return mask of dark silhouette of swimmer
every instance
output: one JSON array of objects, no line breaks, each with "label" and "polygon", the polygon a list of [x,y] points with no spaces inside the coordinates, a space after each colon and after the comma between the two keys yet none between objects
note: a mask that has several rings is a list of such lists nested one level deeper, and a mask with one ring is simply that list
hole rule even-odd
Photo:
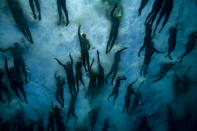
[{"label": "dark silhouette of swimmer", "polygon": [[62,112],[62,108],[60,106],[56,105],[52,105],[52,111],[50,111],[49,120],[47,131],[49,131],[51,129],[53,131],[55,131],[55,125],[54,125],[56,121],[56,123],[57,131],[65,131],[65,127],[63,121]]},{"label": "dark silhouette of swimmer", "polygon": [[168,41],[168,55],[169,59],[171,59],[172,61],[171,52],[175,49],[177,37],[177,32],[178,30],[176,25],[175,27],[171,27],[169,30],[169,34],[170,34]]},{"label": "dark silhouette of swimmer", "polygon": [[5,92],[7,96],[9,101],[10,101],[10,97],[8,89],[3,81],[4,73],[1,69],[0,72],[0,102],[1,100],[4,104],[5,103],[5,99],[4,101],[2,94],[4,93],[2,92]]},{"label": "dark silhouette of swimmer", "polygon": [[14,59],[14,67],[16,70],[18,74],[18,75],[22,75],[23,74],[25,78],[25,82],[27,83],[27,72],[25,68],[25,65],[23,57],[23,49],[18,43],[14,43],[14,47],[10,47],[6,49],[1,49],[0,47],[0,51],[6,52],[4,51],[10,51]]},{"label": "dark silhouette of swimmer", "polygon": [[149,0],[141,0],[141,2],[140,6],[138,10],[138,16],[140,16],[142,11],[147,4]]},{"label": "dark silhouette of swimmer", "polygon": [[132,105],[131,111],[135,110],[137,107],[137,106],[141,104],[142,105],[144,105],[144,102],[142,98],[141,94],[139,90],[137,90],[134,95],[133,106]]},{"label": "dark silhouette of swimmer", "polygon": [[93,131],[94,128],[98,119],[99,112],[99,108],[97,107],[93,108],[89,113],[90,123],[90,131]]},{"label": "dark silhouette of swimmer", "polygon": [[113,84],[113,82],[116,76],[118,69],[121,58],[120,59],[121,52],[125,50],[126,48],[127,50],[126,46],[125,48],[123,48],[119,50],[115,53],[114,60],[114,61],[111,68],[110,72],[107,74],[106,78],[107,80],[109,76],[113,74],[111,84]]},{"label": "dark silhouette of swimmer", "polygon": [[85,86],[82,76],[83,75],[82,72],[82,62],[81,57],[76,63],[75,68],[76,72],[75,77],[77,89],[77,93],[79,90],[79,82],[81,82],[81,83],[85,88]]},{"label": "dark silhouette of swimmer", "polygon": [[77,94],[75,94],[71,99],[69,108],[67,116],[67,122],[69,119],[71,114],[74,118],[78,119],[77,118],[77,115],[75,113],[75,107],[77,96]]},{"label": "dark silhouette of swimmer", "polygon": [[89,41],[86,37],[86,35],[84,32],[81,36],[80,31],[81,25],[79,25],[78,30],[78,35],[80,42],[81,54],[82,58],[82,62],[85,70],[87,71],[87,68],[89,71],[90,67],[89,58],[89,54],[88,50],[90,49],[90,45]]},{"label": "dark silhouette of swimmer", "polygon": [[164,27],[166,24],[169,18],[173,8],[173,1],[175,0],[164,0],[164,1],[160,14],[158,19],[156,23],[156,26],[154,32],[156,31],[159,24],[163,16],[165,16],[162,26],[159,32],[161,32]]},{"label": "dark silhouette of swimmer", "polygon": [[110,97],[114,96],[113,103],[114,104],[116,100],[118,95],[121,82],[121,81],[126,80],[126,77],[124,76],[118,76],[116,80],[116,81],[115,85],[111,94],[109,95],[108,99],[109,101]]},{"label": "dark silhouette of swimmer", "polygon": [[140,122],[137,130],[140,131],[151,131],[151,129],[149,125],[148,126],[148,121],[149,117],[146,116],[142,116],[142,119],[141,117]]},{"label": "dark silhouette of swimmer", "polygon": [[104,121],[104,124],[102,128],[102,131],[108,131],[108,129],[113,127],[113,125],[110,125],[109,120],[107,117]]},{"label": "dark silhouette of swimmer", "polygon": [[121,15],[119,16],[116,12],[115,14],[115,10],[118,8],[118,4],[116,3],[113,8],[110,14],[111,24],[111,29],[109,37],[107,44],[106,50],[106,54],[110,52],[114,45],[118,35],[119,28]]},{"label": "dark silhouette of swimmer", "polygon": [[167,112],[168,110],[167,114],[168,112],[168,120],[167,121],[168,125],[168,129],[169,131],[173,131],[177,130],[175,120],[173,111],[171,105],[170,107],[170,103],[167,107]]},{"label": "dark silhouette of swimmer", "polygon": [[[45,129],[43,123],[43,118],[42,118],[38,120],[38,124],[37,131],[45,131]],[[28,131],[29,131],[29,130],[28,129]]]},{"label": "dark silhouette of swimmer", "polygon": [[144,39],[143,45],[142,46],[138,52],[138,56],[140,56],[141,51],[145,48],[150,44],[151,44],[152,40],[152,28],[150,24],[145,25],[146,29],[145,28],[146,33]]},{"label": "dark silhouette of swimmer", "polygon": [[58,22],[59,26],[62,22],[62,9],[64,13],[66,18],[66,27],[69,23],[69,21],[68,12],[66,6],[66,0],[57,0],[57,6],[59,17],[59,24]]},{"label": "dark silhouette of swimmer", "polygon": [[58,63],[59,64],[63,67],[67,75],[67,80],[69,88],[69,89],[71,96],[73,96],[77,93],[78,93],[76,88],[75,85],[75,81],[73,69],[73,60],[71,54],[69,54],[70,60],[71,61],[69,61],[65,64],[64,64],[61,62],[56,58],[55,59]]},{"label": "dark silhouette of swimmer", "polygon": [[174,98],[174,102],[178,102],[180,97],[182,94],[186,94],[188,92],[189,88],[190,87],[192,83],[196,84],[196,82],[192,81],[187,75],[189,72],[191,68],[192,67],[188,67],[186,71],[183,75],[184,76],[179,77],[175,71],[174,75],[173,79],[174,78],[173,82]]},{"label": "dark silhouette of swimmer", "polygon": [[192,51],[195,47],[197,36],[197,31],[190,33],[188,37],[189,39],[187,43],[186,44],[185,50],[184,54],[180,57],[180,61],[181,63],[184,58],[186,56],[192,52]]},{"label": "dark silhouette of swimmer", "polygon": [[148,44],[145,50],[144,62],[142,67],[141,70],[140,74],[144,76],[147,74],[147,71],[151,61],[152,57],[154,53],[163,53],[165,52],[158,51],[154,46],[153,42],[150,43],[152,44]]},{"label": "dark silhouette of swimmer", "polygon": [[5,69],[11,86],[11,88],[14,92],[18,98],[20,98],[18,90],[20,90],[20,91],[24,97],[25,102],[27,103],[27,100],[25,92],[23,86],[23,82],[21,77],[18,73],[15,67],[11,67],[9,70],[8,67],[7,57],[5,57]]},{"label": "dark silhouette of swimmer", "polygon": [[109,119],[105,119],[103,129],[102,127],[102,131],[108,131],[108,128],[112,128],[114,126],[109,124]]},{"label": "dark silhouette of swimmer", "polygon": [[62,114],[62,108],[56,105],[52,107],[52,108],[54,112],[56,123],[57,127],[57,131],[65,131],[65,130],[64,127],[65,129],[63,122],[63,118],[61,112]]},{"label": "dark silhouette of swimmer", "polygon": [[165,76],[168,72],[176,63],[177,62],[170,62],[168,63],[164,63],[160,64],[160,69],[158,73],[152,78],[154,78],[153,82],[155,82],[159,81],[165,77]]},{"label": "dark silhouette of swimmer", "polygon": [[142,82],[135,92],[135,94],[133,94],[134,96],[133,104],[131,110],[132,111],[136,109],[139,104],[145,105],[144,104],[144,102],[142,98],[141,94],[139,90],[140,88],[143,84],[143,82]]},{"label": "dark silhouette of swimmer", "polygon": [[[27,121],[30,123],[25,125],[25,129],[23,130],[30,131],[34,131],[35,125],[36,122],[32,120]],[[39,131],[41,131],[40,129]],[[42,131],[44,131],[43,129]],[[38,126],[39,126],[39,125],[38,124]],[[38,129],[39,129],[39,128],[38,127]]]},{"label": "dark silhouette of swimmer", "polygon": [[64,101],[63,94],[64,90],[63,92],[63,87],[65,83],[65,78],[64,80],[63,76],[59,75],[58,76],[56,71],[55,76],[57,89],[56,92],[56,100],[60,103],[63,108],[64,106]]},{"label": "dark silhouette of swimmer", "polygon": [[173,88],[174,96],[173,101],[177,103],[179,100],[181,92],[181,81],[182,81],[177,75],[175,71],[174,75],[173,79],[174,77],[173,82]]},{"label": "dark silhouette of swimmer", "polygon": [[104,69],[102,65],[101,64],[99,55],[99,51],[97,49],[97,60],[98,66],[97,64],[98,72],[98,88],[102,88],[104,85]]},{"label": "dark silhouette of swimmer", "polygon": [[181,87],[182,91],[181,89],[182,93],[187,93],[189,89],[189,88],[191,85],[192,84],[197,84],[195,80],[194,82],[191,78],[189,78],[187,74],[188,74],[191,68],[191,66],[189,66],[186,71],[181,78]]},{"label": "dark silhouette of swimmer", "polygon": [[11,129],[12,123],[9,121],[4,122],[0,121],[1,122],[0,126],[0,130],[3,131],[10,131]]},{"label": "dark silhouette of swimmer", "polygon": [[55,121],[55,115],[53,111],[50,111],[49,116],[49,123],[48,121],[47,131],[50,131],[51,128],[51,131],[55,131],[55,125],[54,127]]},{"label": "dark silhouette of swimmer", "polygon": [[137,80],[133,81],[135,82],[132,82],[128,85],[125,97],[124,101],[125,99],[124,103],[125,102],[122,112],[124,113],[126,109],[127,114],[128,112],[129,114],[130,100],[132,94],[135,95],[135,90],[134,92],[133,86]]},{"label": "dark silhouette of swimmer", "polygon": [[182,117],[177,119],[177,117],[175,111],[170,105],[170,104],[166,107],[168,107],[168,119],[167,121],[168,131],[180,131],[195,130],[196,128],[196,118],[194,119],[193,120],[192,116],[191,112],[187,111],[186,111]]},{"label": "dark silhouette of swimmer", "polygon": [[[36,8],[38,12],[38,18],[40,21],[41,19],[41,11],[40,7],[39,0],[29,0],[29,4],[33,14],[35,20],[36,19],[37,19],[36,13],[35,11],[35,7],[36,5]],[[35,6],[33,5],[35,4]]]},{"label": "dark silhouette of swimmer", "polygon": [[91,63],[89,74],[89,80],[90,78],[89,82],[88,89],[86,93],[86,96],[90,97],[90,100],[94,100],[95,96],[96,97],[98,89],[97,91],[97,88],[98,86],[97,85],[98,81],[97,83],[98,78],[97,80],[98,76],[98,73],[94,70],[92,68],[93,62],[94,64],[94,58]]},{"label": "dark silhouette of swimmer", "polygon": [[23,34],[27,40],[31,42],[32,44],[33,42],[33,41],[30,30],[29,31],[29,27],[26,21],[25,17],[23,13],[23,11],[20,4],[19,4],[18,0],[7,0],[8,4],[13,16],[16,23]]},{"label": "dark silhouette of swimmer", "polygon": [[21,110],[17,112],[16,111],[14,119],[12,120],[13,122],[12,129],[10,130],[23,131],[24,131],[26,127],[24,126],[26,126],[25,123],[24,112],[25,111]]},{"label": "dark silhouette of swimmer", "polygon": [[146,19],[145,24],[150,24],[152,28],[152,26],[153,24],[157,15],[162,7],[164,0],[155,0],[153,4],[152,10],[151,11],[148,15]]}]

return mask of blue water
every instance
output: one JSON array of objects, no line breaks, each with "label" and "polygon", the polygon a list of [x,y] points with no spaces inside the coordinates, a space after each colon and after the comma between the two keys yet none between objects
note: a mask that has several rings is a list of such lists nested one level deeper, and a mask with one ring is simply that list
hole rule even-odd
[{"label": "blue water", "polygon": [[[28,23],[32,36],[34,40],[34,44],[30,44],[19,30],[12,16],[6,0],[1,0],[0,5],[0,48],[7,48],[13,45],[14,42],[18,42],[24,49],[24,59],[28,76],[28,83],[23,86],[27,96],[28,104],[26,104],[16,97],[9,87],[9,81],[5,75],[4,81],[8,88],[11,95],[11,100],[4,103],[0,102],[0,117],[3,119],[0,124],[13,121],[17,113],[22,110],[24,115],[25,121],[27,123],[32,120],[37,122],[41,117],[44,121],[43,124],[46,130],[48,123],[48,118],[52,103],[60,104],[55,100],[56,84],[54,74],[57,71],[65,77],[67,77],[62,67],[58,65],[54,58],[59,58],[64,64],[69,58],[69,53],[71,53],[75,63],[80,54],[80,48],[77,33],[78,24],[82,25],[81,30],[86,33],[91,45],[89,52],[91,61],[94,57],[95,61],[92,69],[97,70],[97,62],[96,50],[100,50],[100,59],[105,71],[105,76],[109,72],[112,65],[114,53],[122,47],[129,47],[121,55],[121,61],[119,66],[118,75],[125,75],[128,79],[122,82],[120,87],[118,97],[114,105],[111,98],[108,102],[107,98],[110,94],[114,85],[110,84],[111,77],[105,85],[103,91],[99,96],[92,104],[85,96],[85,90],[80,83],[80,89],[75,108],[78,120],[71,116],[70,121],[65,121],[71,99],[70,96],[67,81],[64,87],[64,108],[62,108],[63,123],[70,131],[79,130],[83,127],[89,127],[89,120],[88,113],[94,106],[99,106],[99,115],[94,130],[98,131],[102,130],[104,119],[109,118],[110,124],[113,125],[109,130],[114,131],[133,131],[138,129],[138,126],[143,116],[155,115],[148,120],[148,124],[153,131],[164,131],[168,130],[167,122],[168,118],[167,105],[171,105],[174,115],[177,120],[182,120],[188,111],[192,116],[189,122],[194,122],[191,120],[196,120],[197,114],[197,108],[196,104],[197,96],[196,83],[195,85],[197,70],[197,53],[196,48],[188,55],[184,59],[181,63],[176,64],[166,75],[162,80],[155,83],[151,83],[151,78],[159,71],[161,63],[175,61],[184,53],[186,43],[188,40],[188,35],[193,31],[197,31],[197,5],[196,0],[174,0],[174,4],[172,12],[168,21],[161,33],[157,32],[153,39],[154,44],[157,49],[167,53],[161,54],[154,54],[148,69],[148,73],[146,77],[140,75],[140,70],[143,64],[144,51],[139,58],[137,54],[139,49],[142,45],[145,34],[145,28],[144,23],[147,16],[151,10],[154,0],[149,0],[142,12],[141,16],[138,16],[138,9],[140,5],[140,0],[124,0],[120,1],[123,10],[118,37],[112,50],[109,54],[105,54],[106,46],[110,31],[109,13],[113,6],[114,1],[106,2],[99,0],[66,0],[70,24],[67,26],[62,25],[58,26],[58,16],[56,0],[39,0],[40,2],[42,17],[42,21],[34,20],[29,4],[29,0],[18,0],[20,3]],[[139,79],[134,86],[135,90],[139,91],[145,104],[139,104],[136,109],[127,114],[122,112],[127,85],[136,79]],[[191,83],[188,92],[181,95],[179,103],[173,102],[173,80],[175,71],[182,76],[190,65],[191,69],[187,75],[195,83]],[[171,60],[167,57],[169,30],[170,27],[175,25],[177,22],[181,29],[177,35],[177,42],[176,47],[172,54],[173,60]],[[4,56],[8,57],[9,67],[13,66],[13,58],[9,51],[5,53],[0,52],[0,69],[4,70]],[[83,77],[86,87],[88,86],[89,78],[87,73],[83,70]],[[144,81],[144,86],[138,89],[139,85]],[[133,102],[133,97],[131,97],[131,107]],[[2,96],[6,99],[6,95]]]}]

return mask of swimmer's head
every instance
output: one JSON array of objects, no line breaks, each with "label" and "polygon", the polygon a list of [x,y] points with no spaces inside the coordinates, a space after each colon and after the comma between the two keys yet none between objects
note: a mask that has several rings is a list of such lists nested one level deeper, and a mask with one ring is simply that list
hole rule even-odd
[{"label": "swimmer's head", "polygon": [[57,79],[61,80],[59,81],[64,81],[65,78],[64,77],[62,74],[58,74],[57,77]]},{"label": "swimmer's head", "polygon": [[82,35],[83,38],[86,38],[86,34],[84,32]]},{"label": "swimmer's head", "polygon": [[121,18],[123,13],[121,8],[119,6],[115,11],[113,15],[113,16],[117,18]]}]

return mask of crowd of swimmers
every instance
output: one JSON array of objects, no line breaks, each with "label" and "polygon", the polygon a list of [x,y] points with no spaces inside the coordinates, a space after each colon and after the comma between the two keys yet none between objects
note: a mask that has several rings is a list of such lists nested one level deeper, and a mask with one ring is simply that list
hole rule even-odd
[{"label": "crowd of swimmers", "polygon": [[[115,52],[114,59],[110,70],[106,75],[105,73],[100,56],[98,49],[95,53],[97,54],[97,65],[96,71],[93,66],[95,59],[90,60],[89,52],[91,45],[86,34],[81,32],[81,26],[79,23],[78,28],[78,37],[80,44],[80,50],[81,56],[75,60],[69,52],[69,60],[65,63],[61,60],[57,58],[54,58],[54,63],[55,61],[59,64],[59,68],[64,68],[67,80],[65,80],[64,74],[57,72],[54,73],[54,78],[56,82],[56,92],[55,97],[59,105],[52,103],[51,108],[47,130],[53,130],[62,131],[67,130],[67,129],[64,123],[64,117],[61,113],[64,107],[64,87],[67,83],[69,89],[70,97],[71,98],[67,115],[66,121],[69,121],[72,115],[77,121],[78,117],[75,111],[75,106],[77,101],[77,97],[80,92],[80,87],[83,87],[86,91],[85,95],[91,104],[95,102],[94,101],[105,88],[109,78],[111,75],[111,85],[114,86],[111,93],[108,97],[108,101],[112,96],[114,105],[117,98],[118,98],[119,90],[121,83],[129,79],[124,75],[119,75],[118,71],[121,60],[121,53],[127,50],[127,47],[123,47]],[[6,102],[5,97],[6,95],[8,102],[11,101],[10,91],[8,90],[6,82],[3,80],[7,74],[7,80],[9,81],[11,89],[20,100],[28,104],[27,96],[24,87],[24,85],[28,83],[28,74],[25,67],[25,62],[23,58],[23,49],[18,42],[15,42],[13,47],[11,47],[4,49],[0,48],[0,52],[11,52],[13,59],[13,67],[9,67],[7,57],[4,57],[4,70],[0,70],[0,101],[4,103]],[[153,40],[156,34],[156,32],[162,18],[164,17],[164,20],[159,32],[164,28],[169,18],[173,8],[174,0],[154,0],[153,6],[145,21],[145,35],[143,44],[138,52],[139,58],[141,53],[144,49],[144,60],[139,74],[145,78],[148,73],[148,68],[151,62],[152,57],[154,53],[164,54],[166,53],[155,48]],[[189,34],[184,54],[178,60],[166,63],[161,63],[159,72],[152,78],[152,82],[156,82],[162,80],[169,71],[177,64],[181,63],[186,56],[191,53],[195,46],[197,37],[197,30]],[[140,91],[140,87],[145,83],[142,81],[139,86],[136,86],[138,79],[130,82],[127,87],[124,99],[124,105],[122,111],[129,113],[134,110],[140,104],[144,104]],[[122,8],[120,3],[115,3],[112,7],[110,14],[111,28],[108,40],[106,46],[106,54],[110,53],[116,42],[122,15]],[[28,41],[33,44],[34,42],[27,22],[20,4],[17,0],[6,0],[12,13],[14,19],[20,30]],[[0,124],[0,129],[5,130],[28,130],[33,131],[36,125],[38,130],[44,130],[43,123],[43,119],[38,120],[37,122],[31,121],[26,125],[23,115],[23,112],[19,112],[16,116],[15,122]],[[191,80],[187,75],[191,68],[189,67],[182,77],[178,76],[176,72],[174,74],[174,98],[173,100],[177,102],[181,93],[187,92],[189,84]],[[171,53],[175,50],[177,36],[177,32],[181,30],[177,24],[169,28],[168,48],[167,57],[171,60],[173,60]],[[57,0],[57,6],[59,17],[58,25],[65,23],[66,27],[70,23],[69,16],[66,6],[66,0]],[[89,130],[93,131],[98,119],[100,111],[100,107],[95,106],[89,111],[88,116],[90,121],[89,126]],[[42,20],[41,10],[39,0],[29,0],[29,3],[34,19]],[[149,128],[147,122],[150,116],[143,116],[139,125],[139,130],[148,130]],[[107,117],[104,122],[102,130],[106,131],[110,128],[114,128]],[[140,16],[144,8],[150,0],[142,0],[137,14]],[[172,128],[173,116],[169,105],[169,128]],[[85,72],[89,78],[88,86],[84,80],[85,73],[82,72]],[[131,104],[131,96],[134,96],[132,108],[130,110]],[[66,20],[64,20],[63,13],[65,16]],[[23,97],[20,97],[20,91]],[[155,22],[154,29],[153,28],[154,21]],[[155,23],[156,17],[157,21]],[[173,127],[173,129],[177,127]]]}]

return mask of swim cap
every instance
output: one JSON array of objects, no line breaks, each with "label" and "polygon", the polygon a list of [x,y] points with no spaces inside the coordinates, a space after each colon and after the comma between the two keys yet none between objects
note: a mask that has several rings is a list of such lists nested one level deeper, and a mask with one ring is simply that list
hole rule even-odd
[{"label": "swim cap", "polygon": [[116,19],[117,18],[121,18],[122,16],[122,10],[120,8],[115,14]]}]

